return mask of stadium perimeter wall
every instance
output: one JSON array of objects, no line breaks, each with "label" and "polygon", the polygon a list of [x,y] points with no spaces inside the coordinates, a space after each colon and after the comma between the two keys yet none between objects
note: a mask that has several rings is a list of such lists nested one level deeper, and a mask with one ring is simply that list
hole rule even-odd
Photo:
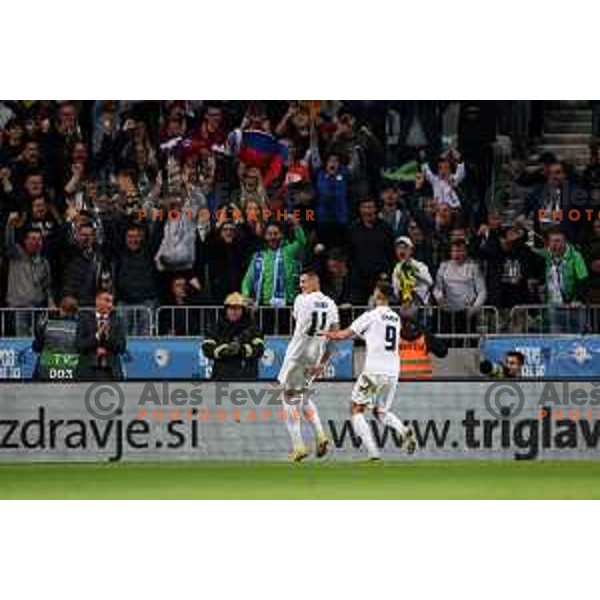
[{"label": "stadium perimeter wall", "polygon": [[[281,397],[277,386],[267,383],[228,384],[202,383],[132,383],[81,384],[47,384],[25,383],[0,384],[0,462],[81,461],[260,460],[283,460],[289,449],[289,439],[283,420]],[[415,426],[421,448],[414,457],[408,457],[400,448],[400,440],[390,431],[371,420],[373,432],[385,458],[395,460],[448,459],[490,459],[597,458],[600,433],[597,408],[593,403],[600,390],[591,384],[577,384],[578,389],[588,396],[588,405],[579,405],[580,413],[594,409],[589,418],[567,414],[567,406],[559,416],[543,382],[526,382],[517,387],[511,382],[412,382],[399,384],[394,410]],[[364,459],[359,440],[352,428],[348,412],[352,383],[346,382],[316,383],[313,390],[326,430],[332,441],[333,451],[329,460]],[[308,422],[304,429],[308,440],[312,433]],[[502,413],[497,413],[501,406],[510,407]]]}]

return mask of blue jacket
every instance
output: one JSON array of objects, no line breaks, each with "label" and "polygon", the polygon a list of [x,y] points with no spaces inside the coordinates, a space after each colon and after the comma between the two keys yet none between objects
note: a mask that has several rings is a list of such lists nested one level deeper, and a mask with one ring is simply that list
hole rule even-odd
[{"label": "blue jacket", "polygon": [[348,177],[349,175],[347,167],[340,167],[336,176],[330,176],[322,166],[317,172],[315,179],[316,197],[316,224],[329,223],[347,224],[349,220],[348,193]]}]

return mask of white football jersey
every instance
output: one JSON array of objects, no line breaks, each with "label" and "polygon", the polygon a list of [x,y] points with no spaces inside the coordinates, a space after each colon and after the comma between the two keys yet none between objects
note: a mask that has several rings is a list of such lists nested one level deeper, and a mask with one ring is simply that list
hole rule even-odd
[{"label": "white football jersey", "polygon": [[399,315],[388,306],[379,306],[363,314],[350,325],[351,330],[366,341],[366,356],[364,372],[368,374],[380,374],[398,377],[400,365],[399,351],[401,322]]},{"label": "white football jersey", "polygon": [[309,363],[318,361],[323,354],[327,341],[318,334],[330,329],[332,325],[339,324],[339,319],[337,306],[333,300],[321,292],[317,291],[298,295],[294,301],[293,314],[295,321],[295,330],[286,352],[285,360],[298,360]]}]

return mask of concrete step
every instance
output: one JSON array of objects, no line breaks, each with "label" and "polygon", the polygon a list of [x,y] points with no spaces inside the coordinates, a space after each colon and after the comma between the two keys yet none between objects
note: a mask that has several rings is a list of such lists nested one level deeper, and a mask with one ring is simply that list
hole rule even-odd
[{"label": "concrete step", "polygon": [[545,131],[542,142],[543,144],[572,146],[573,145],[589,145],[592,137],[590,133],[546,133]]},{"label": "concrete step", "polygon": [[591,109],[560,109],[558,110],[548,110],[544,112],[545,119],[561,121],[591,121],[592,117],[592,113]]},{"label": "concrete step", "polygon": [[566,108],[589,108],[589,100],[563,100],[558,102],[560,102],[560,106]]},{"label": "concrete step", "polygon": [[544,129],[545,133],[554,134],[589,134],[591,131],[591,121],[558,121],[546,120],[544,124]]}]

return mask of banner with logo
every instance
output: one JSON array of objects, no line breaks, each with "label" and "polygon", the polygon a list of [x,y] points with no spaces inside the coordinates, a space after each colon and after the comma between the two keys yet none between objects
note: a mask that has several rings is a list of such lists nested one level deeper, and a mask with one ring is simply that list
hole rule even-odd
[{"label": "banner with logo", "polygon": [[8,380],[31,379],[33,375],[33,371],[37,360],[37,355],[32,351],[31,347],[32,343],[30,339],[19,338],[9,339],[0,339],[0,380]]},{"label": "banner with logo", "polygon": [[[162,379],[171,380],[209,379],[212,371],[211,361],[202,353],[202,338],[187,338],[165,337],[163,338],[130,338],[127,343],[127,351],[122,357],[123,372],[126,380]],[[37,358],[31,349],[31,340],[16,338],[0,340],[0,380],[21,379],[31,379]],[[265,352],[259,364],[259,379],[275,379],[282,364],[289,338],[279,337],[267,337]],[[327,368],[324,379],[352,379],[352,341],[345,341],[336,344],[334,353]]]},{"label": "banner with logo", "polygon": [[[291,441],[285,424],[286,410],[293,410],[282,403],[281,387],[269,382],[156,382],[113,383],[0,383],[0,461],[59,461],[286,460]],[[568,382],[501,382],[407,382],[400,385],[392,410],[413,427],[420,449],[413,455],[406,454],[399,434],[367,415],[375,444],[386,460],[457,459],[492,459],[515,460],[600,458],[600,385]],[[363,444],[351,421],[349,407],[352,382],[318,382],[308,392],[319,409],[321,420],[332,445],[329,460],[365,459]],[[314,434],[309,414],[301,412],[302,434],[310,448],[314,449]]]},{"label": "banner with logo", "polygon": [[517,350],[525,356],[524,377],[598,378],[600,374],[600,335],[587,335],[583,336],[571,335],[554,335],[534,336],[504,335],[499,337],[490,336],[483,341],[480,347],[481,360],[486,359],[496,364],[500,364],[508,351]]}]

